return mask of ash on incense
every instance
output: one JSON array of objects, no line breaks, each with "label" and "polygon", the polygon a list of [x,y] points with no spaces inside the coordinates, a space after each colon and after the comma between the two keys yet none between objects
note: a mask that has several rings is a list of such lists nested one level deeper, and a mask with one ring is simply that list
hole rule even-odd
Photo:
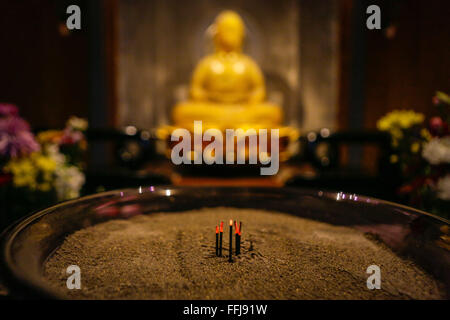
[{"label": "ash on incense", "polygon": [[[70,298],[81,299],[436,299],[445,298],[443,286],[411,261],[398,256],[382,244],[374,241],[360,232],[347,227],[342,227],[305,219],[281,213],[258,210],[230,208],[203,208],[205,209],[176,213],[161,213],[137,216],[128,220],[114,220],[81,230],[69,236],[55,253],[49,258],[44,267],[44,277],[55,289]],[[229,221],[229,219],[245,222],[245,229],[240,240],[240,251],[238,255],[233,254],[233,263],[228,262],[229,240],[227,229],[223,231],[223,255],[218,257],[214,229],[219,221]],[[81,290],[68,290],[66,268],[74,264],[81,268]],[[366,283],[368,276],[365,269],[374,264],[381,268],[381,289],[369,290]]]}]

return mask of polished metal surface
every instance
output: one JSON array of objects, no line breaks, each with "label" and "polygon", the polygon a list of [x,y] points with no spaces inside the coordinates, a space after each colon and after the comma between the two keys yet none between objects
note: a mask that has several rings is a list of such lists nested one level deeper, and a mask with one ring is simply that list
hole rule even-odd
[{"label": "polished metal surface", "polygon": [[50,289],[42,279],[42,266],[51,253],[58,248],[67,236],[83,228],[113,219],[127,219],[136,215],[158,212],[185,211],[198,208],[222,206],[274,210],[336,225],[348,226],[375,235],[398,254],[407,256],[444,283],[448,297],[450,292],[450,244],[449,221],[418,210],[377,199],[352,194],[323,192],[319,190],[305,190],[282,188],[231,188],[157,187],[149,186],[136,189],[118,190],[94,195],[62,203],[34,214],[9,228],[2,236],[1,249],[1,274],[11,295],[19,297],[40,296],[58,298],[57,294]]}]

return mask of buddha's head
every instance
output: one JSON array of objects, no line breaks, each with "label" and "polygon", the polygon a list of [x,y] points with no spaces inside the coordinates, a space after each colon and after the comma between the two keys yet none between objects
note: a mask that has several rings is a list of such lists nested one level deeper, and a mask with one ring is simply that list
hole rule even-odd
[{"label": "buddha's head", "polygon": [[242,18],[236,13],[232,11],[224,11],[218,15],[215,21],[214,28],[215,32],[214,37],[215,46],[218,51],[224,51],[229,52],[236,51],[240,51],[245,34],[245,27]]}]

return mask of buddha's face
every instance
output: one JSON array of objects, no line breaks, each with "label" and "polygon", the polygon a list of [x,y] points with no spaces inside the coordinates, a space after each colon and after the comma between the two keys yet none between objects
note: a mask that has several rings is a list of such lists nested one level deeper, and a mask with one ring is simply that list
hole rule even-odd
[{"label": "buddha's face", "polygon": [[218,16],[215,23],[216,30],[215,35],[215,43],[218,50],[230,52],[233,51],[237,51],[241,49],[243,40],[245,33],[245,28],[242,20],[239,15],[235,13],[230,11],[226,11]]}]

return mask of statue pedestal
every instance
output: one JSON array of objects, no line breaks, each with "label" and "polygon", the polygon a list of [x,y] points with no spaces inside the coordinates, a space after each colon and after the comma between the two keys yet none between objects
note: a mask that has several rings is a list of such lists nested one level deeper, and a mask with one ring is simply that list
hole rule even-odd
[{"label": "statue pedestal", "polygon": [[173,111],[173,121],[176,126],[188,129],[192,131],[194,121],[202,120],[204,128],[215,128],[224,131],[227,129],[236,129],[240,128],[245,129],[249,128],[256,129],[269,129],[278,127],[282,121],[283,113],[280,107],[270,103],[264,103],[251,105],[233,104],[218,104],[188,101],[176,105]]}]

